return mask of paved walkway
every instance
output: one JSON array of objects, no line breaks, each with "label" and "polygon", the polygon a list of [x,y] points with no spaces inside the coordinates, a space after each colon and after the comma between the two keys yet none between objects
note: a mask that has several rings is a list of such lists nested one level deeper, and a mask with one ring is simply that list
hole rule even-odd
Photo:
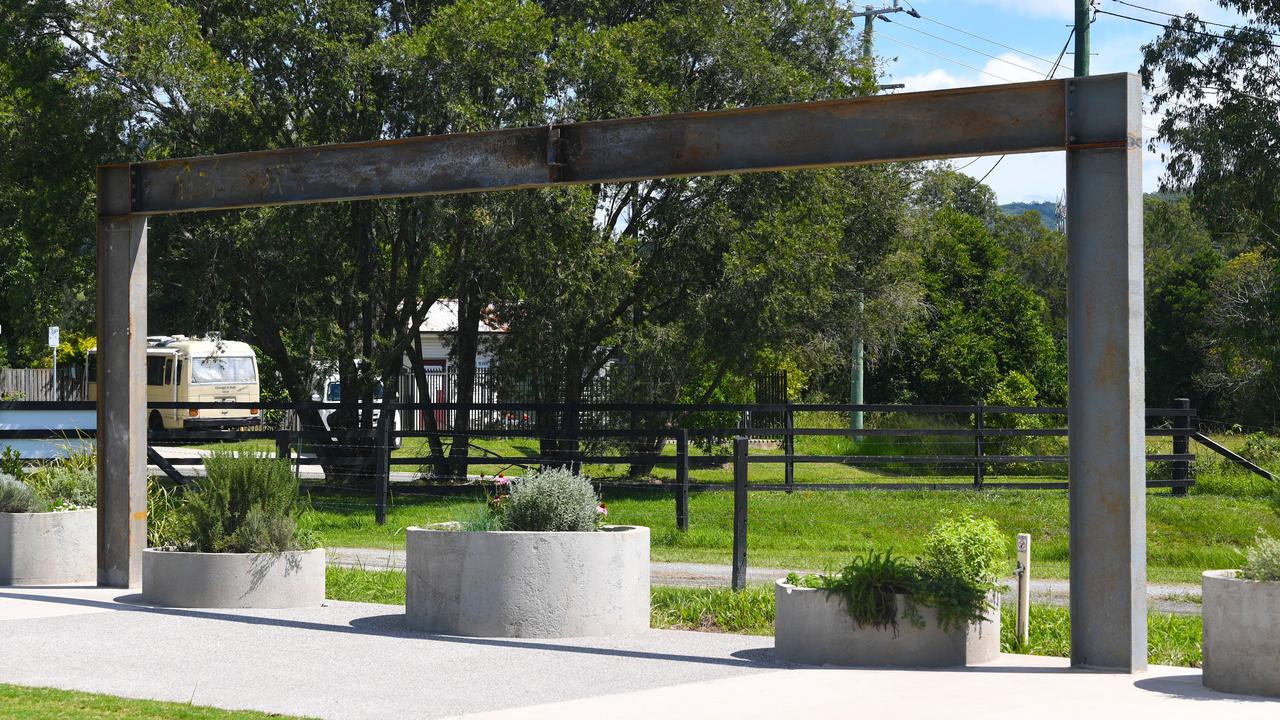
[{"label": "paved walkway", "polygon": [[[691,563],[675,563],[653,562],[651,566],[652,583],[656,585],[695,587],[727,587],[731,582],[731,568],[726,565]],[[405,570],[404,550],[360,548],[329,548],[328,552],[329,564],[368,570]],[[1154,610],[1184,614],[1200,614],[1200,587],[1196,585],[1172,584],[1148,584],[1149,606]],[[1069,583],[1064,580],[1032,580],[1032,602],[1065,607],[1069,601]],[[788,571],[783,569],[748,567],[748,584],[765,585],[787,575]],[[1012,589],[1006,596],[1005,602],[1014,602]],[[1013,579],[1007,579],[1011,588],[1015,586]]]},{"label": "paved walkway", "polygon": [[582,638],[550,641],[465,638],[414,633],[404,628],[401,607],[335,602],[317,608],[267,611],[183,610],[150,608],[125,591],[90,588],[38,589],[0,588],[0,682],[110,693],[123,696],[338,719],[429,718],[627,719],[698,718],[858,717],[1040,720],[1120,717],[1274,719],[1280,716],[1280,702],[1211,692],[1201,687],[1198,670],[1159,667],[1139,676],[1071,671],[1064,660],[1007,655],[991,665],[948,671],[830,669],[787,666],[774,660],[769,637],[654,630],[622,638]]}]

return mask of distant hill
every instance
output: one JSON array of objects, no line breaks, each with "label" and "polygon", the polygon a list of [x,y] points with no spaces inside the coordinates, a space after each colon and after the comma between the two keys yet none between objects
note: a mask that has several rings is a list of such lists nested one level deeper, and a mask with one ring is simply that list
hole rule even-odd
[{"label": "distant hill", "polygon": [[1019,202],[1004,204],[999,206],[1000,210],[1009,215],[1019,216],[1029,211],[1038,213],[1044,226],[1050,228],[1056,228],[1055,203],[1046,201],[1033,203]]}]

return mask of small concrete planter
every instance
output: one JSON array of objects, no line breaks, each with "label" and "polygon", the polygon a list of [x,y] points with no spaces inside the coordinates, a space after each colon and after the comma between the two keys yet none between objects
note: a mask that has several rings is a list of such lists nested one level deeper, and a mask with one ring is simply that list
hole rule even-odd
[{"label": "small concrete planter", "polygon": [[1241,579],[1237,570],[1218,570],[1202,573],[1203,652],[1203,685],[1216,690],[1231,693],[1280,697],[1280,582],[1258,582]]},{"label": "small concrete planter", "polygon": [[650,536],[648,527],[608,526],[596,532],[477,532],[424,528],[407,529],[407,624],[412,629],[434,633],[479,637],[543,638],[629,634],[648,630],[650,618]]},{"label": "small concrete planter", "polygon": [[319,606],[325,599],[325,551],[320,549],[274,553],[201,553],[152,548],[143,552],[143,600],[149,604],[171,607],[198,608],[280,608]]},{"label": "small concrete planter", "polygon": [[97,573],[96,539],[97,517],[96,508],[63,512],[23,513],[0,513],[0,585],[55,585],[89,583],[96,581]]},{"label": "small concrete planter", "polygon": [[939,627],[936,609],[923,606],[916,608],[926,623],[924,628],[915,628],[904,615],[904,598],[898,597],[898,625],[896,633],[892,628],[857,627],[846,611],[839,597],[818,589],[795,587],[779,579],[776,584],[775,651],[780,659],[800,664],[873,667],[944,667],[983,664],[997,659],[1000,650],[999,597],[993,594],[995,605],[985,621],[944,631]]}]

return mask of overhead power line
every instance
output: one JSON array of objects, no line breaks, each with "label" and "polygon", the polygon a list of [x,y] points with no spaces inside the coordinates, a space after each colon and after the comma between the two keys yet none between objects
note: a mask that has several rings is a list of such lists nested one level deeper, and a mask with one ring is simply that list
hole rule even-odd
[{"label": "overhead power line", "polygon": [[935,52],[906,42],[894,37],[881,32],[881,36],[912,49],[922,52],[991,77],[1004,82],[1012,83],[1014,81],[984,70],[947,56]]},{"label": "overhead power line", "polygon": [[927,16],[921,16],[919,19],[938,25],[983,41],[1012,51],[1021,55],[1052,65],[1054,61],[1027,52],[995,40],[934,19]]},{"label": "overhead power line", "polygon": [[1006,64],[1027,72],[1038,74],[1044,70],[1029,67],[1009,60],[965,45],[911,26],[904,24],[899,25],[913,31],[963,49]]},{"label": "overhead power line", "polygon": [[[1169,17],[1181,18],[1185,14],[1172,13],[1121,0],[1111,0],[1118,4],[1128,6],[1148,12]],[[1197,17],[1197,21],[1204,24],[1231,29],[1240,29],[1235,25],[1230,25],[1201,19]],[[1280,37],[1275,33],[1259,31],[1273,37]]]},{"label": "overhead power line", "polygon": [[1201,31],[1188,28],[1174,27],[1167,24],[1102,10],[1095,10],[1096,14],[1110,16],[1180,32],[1213,38],[1226,41],[1239,40],[1280,49],[1280,45],[1259,39],[1249,38],[1227,38],[1222,35],[1205,31]]},{"label": "overhead power line", "polygon": [[[1074,26],[1070,31],[1062,49],[1047,76],[1046,79],[1052,79],[1063,59],[1075,33]],[[980,186],[1003,161],[1007,155],[1002,155],[982,177],[978,182]]]}]

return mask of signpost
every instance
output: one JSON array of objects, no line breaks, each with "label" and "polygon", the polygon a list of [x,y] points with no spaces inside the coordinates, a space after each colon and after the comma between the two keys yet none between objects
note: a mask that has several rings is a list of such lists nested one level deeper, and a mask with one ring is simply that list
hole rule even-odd
[{"label": "signpost", "polygon": [[59,399],[58,390],[57,361],[57,350],[60,343],[60,331],[58,326],[48,326],[48,344],[53,352],[53,363],[52,384],[53,396],[55,402]]}]

